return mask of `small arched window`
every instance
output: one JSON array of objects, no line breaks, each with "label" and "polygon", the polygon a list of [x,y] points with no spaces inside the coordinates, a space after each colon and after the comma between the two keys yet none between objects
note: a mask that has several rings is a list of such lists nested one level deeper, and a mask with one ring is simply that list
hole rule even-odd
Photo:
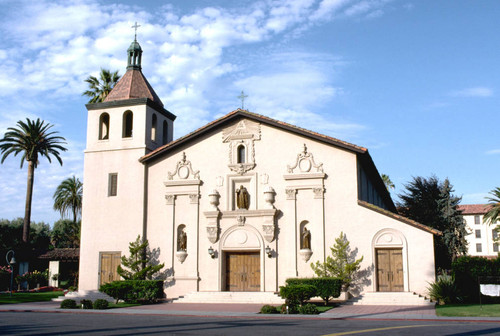
[{"label": "small arched window", "polygon": [[168,125],[167,121],[163,121],[162,134],[162,144],[166,144],[168,141]]},{"label": "small arched window", "polygon": [[156,114],[153,114],[152,117],[152,121],[151,136],[151,140],[155,142],[156,142],[157,124],[157,118]]},{"label": "small arched window", "polygon": [[239,145],[237,148],[237,163],[245,163],[245,146],[243,145]]},{"label": "small arched window", "polygon": [[105,140],[109,139],[109,114],[107,113],[103,113],[100,115],[99,122],[99,140]]},{"label": "small arched window", "polygon": [[123,135],[121,135],[125,138],[130,137],[132,137],[133,133],[133,113],[130,111],[126,111],[123,115]]}]

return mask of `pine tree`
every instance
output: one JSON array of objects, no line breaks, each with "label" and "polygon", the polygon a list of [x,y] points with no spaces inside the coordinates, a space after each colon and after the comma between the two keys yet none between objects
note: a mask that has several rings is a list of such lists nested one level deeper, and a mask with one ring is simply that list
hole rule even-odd
[{"label": "pine tree", "polygon": [[444,224],[442,241],[448,250],[448,254],[453,262],[458,256],[465,255],[467,252],[467,243],[465,236],[468,234],[466,230],[466,225],[461,213],[457,208],[461,198],[453,195],[452,196],[453,188],[448,179],[445,180],[441,188],[441,198],[438,202],[439,207],[441,208]]},{"label": "pine tree", "polygon": [[[118,266],[117,270],[118,274],[126,280],[151,280],[154,274],[160,271],[164,266],[164,264],[154,265],[151,264],[151,258],[149,253],[149,244],[147,239],[141,242],[140,234],[135,241],[129,243],[129,249],[130,255],[128,258],[124,256],[121,257],[121,265]],[[129,269],[128,270],[121,267],[123,266]]]},{"label": "pine tree", "polygon": [[351,251],[350,244],[345,234],[341,232],[339,237],[335,239],[335,244],[330,248],[332,257],[328,256],[325,262],[322,263],[318,261],[315,264],[311,263],[311,266],[318,277],[336,277],[341,279],[342,285],[344,291],[348,289],[352,282],[355,274],[360,268],[360,265],[363,259],[363,256],[357,260],[355,259],[356,253],[355,251]]}]

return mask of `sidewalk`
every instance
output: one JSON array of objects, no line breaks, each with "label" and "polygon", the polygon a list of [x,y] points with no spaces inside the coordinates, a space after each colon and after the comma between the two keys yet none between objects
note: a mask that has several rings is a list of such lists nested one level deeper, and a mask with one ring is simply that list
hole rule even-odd
[{"label": "sidewalk", "polygon": [[277,319],[367,319],[396,320],[434,320],[457,321],[467,321],[500,322],[500,317],[446,317],[436,316],[434,308],[427,306],[396,306],[342,305],[319,315],[284,315],[278,314],[268,315],[258,314],[262,304],[224,304],[202,303],[167,303],[106,310],[60,309],[58,302],[36,302],[27,303],[0,305],[0,312],[16,311],[21,312],[83,313],[90,314],[123,314],[146,315],[172,315],[218,317],[235,317]]}]

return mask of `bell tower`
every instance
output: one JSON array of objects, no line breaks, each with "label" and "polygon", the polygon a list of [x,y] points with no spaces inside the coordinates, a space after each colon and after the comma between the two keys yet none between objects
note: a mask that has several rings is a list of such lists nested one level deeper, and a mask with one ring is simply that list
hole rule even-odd
[{"label": "bell tower", "polygon": [[84,153],[84,182],[81,237],[80,288],[91,290],[99,288],[103,281],[112,280],[115,275],[107,273],[105,257],[128,254],[128,242],[134,241],[139,234],[144,237],[146,221],[147,176],[145,167],[138,159],[173,140],[173,123],[176,116],[165,109],[160,99],[142,72],[142,49],[136,37],[127,50],[127,71],[102,102],[86,105],[88,112],[86,149]]}]

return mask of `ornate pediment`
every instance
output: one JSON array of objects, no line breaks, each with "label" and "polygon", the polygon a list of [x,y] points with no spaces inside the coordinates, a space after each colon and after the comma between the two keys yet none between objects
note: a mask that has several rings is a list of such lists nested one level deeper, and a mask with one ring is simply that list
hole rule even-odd
[{"label": "ornate pediment", "polygon": [[186,155],[184,151],[182,154],[182,158],[177,164],[173,172],[168,172],[168,180],[174,180],[175,177],[180,180],[195,179],[199,180],[200,178],[199,174],[199,170],[195,171],[192,168],[191,162],[187,160],[186,159]]},{"label": "ornate pediment", "polygon": [[317,164],[314,159],[313,154],[307,151],[307,147],[304,143],[303,151],[297,155],[295,163],[293,166],[287,164],[287,169],[288,173],[310,173],[314,169],[319,173],[323,173],[323,164],[321,163]]},{"label": "ornate pediment", "polygon": [[251,170],[256,166],[255,159],[255,150],[254,141],[259,140],[261,137],[260,124],[249,120],[243,119],[237,123],[224,129],[222,133],[223,137],[223,142],[229,144],[229,161],[228,166],[230,170],[242,175]]}]

